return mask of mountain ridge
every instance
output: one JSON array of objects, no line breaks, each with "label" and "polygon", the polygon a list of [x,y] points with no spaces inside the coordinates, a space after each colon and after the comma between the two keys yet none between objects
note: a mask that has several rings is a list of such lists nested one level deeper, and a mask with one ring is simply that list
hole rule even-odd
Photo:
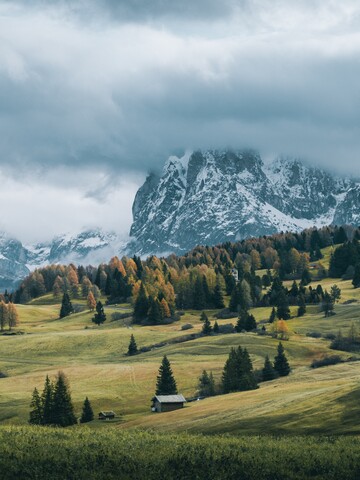
[{"label": "mountain ridge", "polygon": [[360,204],[360,186],[354,179],[336,176],[324,170],[306,165],[299,160],[280,157],[265,165],[258,152],[251,150],[207,150],[203,151],[197,150],[180,158],[173,156],[166,162],[161,175],[150,175],[136,195],[133,207],[134,222],[131,227],[129,249],[142,255],[158,252],[168,252],[183,253],[197,244],[215,244],[225,240],[233,241],[252,236],[265,235],[284,230],[296,230],[335,223],[341,224],[348,223],[356,224],[360,219],[358,212]]}]

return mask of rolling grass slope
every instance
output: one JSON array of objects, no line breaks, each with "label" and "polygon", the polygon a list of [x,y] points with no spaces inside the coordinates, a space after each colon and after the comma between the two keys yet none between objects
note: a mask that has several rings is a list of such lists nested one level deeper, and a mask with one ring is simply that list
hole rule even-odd
[{"label": "rolling grass slope", "polygon": [[[187,430],[193,432],[216,433],[222,432],[241,433],[260,433],[264,431],[275,433],[359,433],[360,423],[358,405],[359,396],[360,362],[354,361],[315,370],[309,368],[312,360],[327,355],[340,354],[344,360],[354,356],[347,353],[335,352],[329,349],[329,339],[306,337],[307,332],[336,333],[340,327],[345,333],[353,322],[360,327],[360,292],[352,288],[351,282],[325,278],[321,283],[327,290],[336,282],[342,290],[342,296],[334,317],[324,318],[318,306],[309,306],[307,314],[301,318],[293,318],[287,322],[291,332],[290,340],[283,343],[293,371],[289,377],[261,384],[259,390],[216,397],[198,402],[189,403],[183,411],[158,415],[150,413],[150,400],[155,388],[157,371],[164,353],[170,359],[180,392],[189,398],[196,393],[198,379],[203,369],[213,371],[216,381],[220,382],[222,369],[230,348],[240,345],[249,349],[256,370],[262,368],[265,355],[275,356],[278,340],[252,333],[220,335],[200,338],[180,343],[174,343],[178,338],[201,330],[200,312],[187,311],[180,321],[170,325],[140,327],[127,325],[126,321],[110,321],[111,313],[131,311],[129,305],[106,307],[108,321],[99,328],[91,323],[92,313],[84,311],[61,320],[58,318],[59,304],[51,295],[18,307],[23,335],[0,336],[0,371],[7,374],[8,378],[0,378],[0,422],[7,424],[23,424],[27,422],[31,393],[34,387],[42,388],[46,374],[52,376],[62,369],[70,380],[74,404],[79,415],[85,395],[90,398],[95,412],[105,409],[114,410],[119,416],[116,426],[120,428],[155,428],[161,430]],[[138,347],[153,346],[151,350],[132,357],[125,356],[131,333],[135,336]],[[270,308],[257,308],[252,311],[258,321],[264,322],[269,318]],[[193,324],[192,330],[182,331],[180,327],[186,323]],[[110,428],[96,420],[90,427]],[[237,319],[219,320],[220,324],[235,323]],[[209,318],[213,322],[214,311],[208,311]],[[84,306],[84,300],[76,300],[77,305]]]}]

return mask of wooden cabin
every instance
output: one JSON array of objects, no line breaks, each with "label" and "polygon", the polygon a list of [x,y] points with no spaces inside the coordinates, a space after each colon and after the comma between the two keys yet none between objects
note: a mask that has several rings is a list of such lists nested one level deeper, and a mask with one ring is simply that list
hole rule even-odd
[{"label": "wooden cabin", "polygon": [[114,419],[116,415],[115,414],[113,411],[101,411],[98,415],[98,419],[101,420],[110,420]]},{"label": "wooden cabin", "polygon": [[177,395],[156,395],[152,400],[152,405],[151,410],[158,413],[171,411],[183,408],[186,400],[182,394]]}]

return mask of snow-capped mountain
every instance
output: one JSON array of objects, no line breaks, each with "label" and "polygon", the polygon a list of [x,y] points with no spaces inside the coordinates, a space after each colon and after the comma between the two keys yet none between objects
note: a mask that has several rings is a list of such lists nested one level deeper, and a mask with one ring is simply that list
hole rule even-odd
[{"label": "snow-capped mountain", "polygon": [[125,246],[125,242],[121,240],[113,233],[106,233],[99,229],[87,230],[75,235],[68,234],[57,237],[50,242],[33,245],[24,245],[19,241],[9,237],[5,234],[0,234],[0,291],[7,289],[11,290],[32,270],[39,267],[54,263],[68,263],[73,262],[77,264],[96,264],[109,261],[112,256],[121,254],[124,250]]},{"label": "snow-capped mountain", "polygon": [[133,206],[133,222],[130,234],[133,238],[128,247],[130,251],[141,254],[173,252],[180,253],[188,250],[198,244],[213,244],[288,230],[298,231],[311,226],[351,223],[359,224],[360,185],[351,179],[339,178],[320,169],[309,167],[297,160],[280,157],[266,166],[257,152],[249,150],[239,151],[196,151],[181,158],[169,157],[160,176],[150,175],[137,193]]}]

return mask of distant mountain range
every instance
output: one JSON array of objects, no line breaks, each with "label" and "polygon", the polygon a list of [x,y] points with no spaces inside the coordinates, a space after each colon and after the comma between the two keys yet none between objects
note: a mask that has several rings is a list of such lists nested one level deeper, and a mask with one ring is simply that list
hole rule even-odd
[{"label": "distant mountain range", "polygon": [[26,246],[5,234],[0,234],[0,289],[12,288],[33,269],[51,263],[98,263],[109,260],[112,255],[130,254],[147,255],[152,254],[183,253],[198,244],[212,245],[226,241],[234,241],[251,236],[267,235],[286,230],[299,231],[312,226],[351,224],[360,226],[360,182],[350,178],[341,178],[323,170],[305,165],[299,160],[280,158],[269,164],[265,164],[258,153],[250,150],[236,151],[217,151],[210,150],[188,153],[181,158],[173,156],[166,162],[161,175],[150,174],[137,193],[133,205],[133,222],[130,233],[131,239],[127,244],[112,233],[107,233],[98,229],[85,231],[75,235],[62,235],[49,242]]},{"label": "distant mountain range", "polygon": [[122,241],[113,233],[105,233],[99,229],[83,231],[75,236],[69,234],[56,237],[51,242],[41,243],[33,245],[24,245],[19,241],[14,239],[3,233],[0,236],[0,291],[6,289],[12,290],[31,270],[39,267],[54,263],[70,263],[70,262],[86,264],[92,263],[94,264],[109,260],[114,255],[125,250],[126,243]]}]

